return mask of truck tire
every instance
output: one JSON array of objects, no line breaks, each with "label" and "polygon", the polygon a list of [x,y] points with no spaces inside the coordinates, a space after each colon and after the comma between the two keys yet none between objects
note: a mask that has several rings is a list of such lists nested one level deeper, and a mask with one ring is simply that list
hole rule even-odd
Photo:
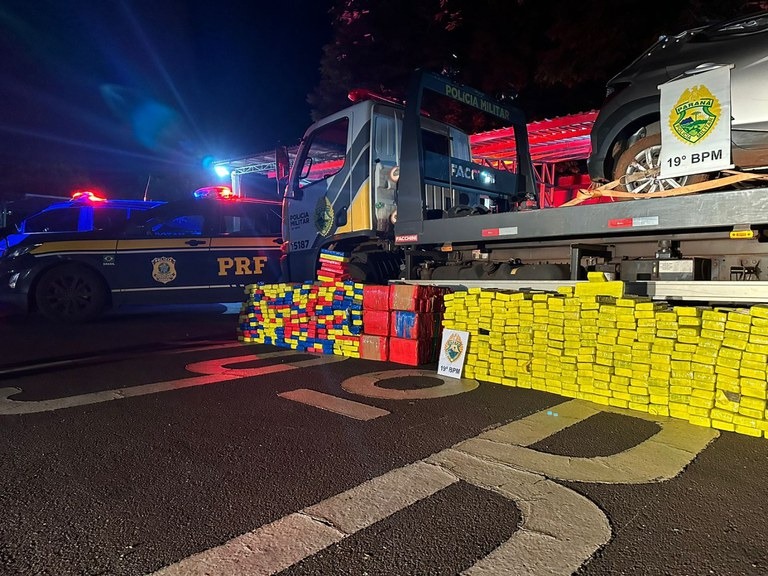
[{"label": "truck tire", "polygon": [[[641,139],[624,151],[618,158],[613,176],[613,180],[619,180],[649,170],[655,170],[659,168],[659,156],[661,148],[661,134],[652,134]],[[661,179],[656,175],[632,182],[624,182],[616,189],[623,191],[641,194],[670,189],[702,182],[708,179],[708,174],[697,174],[674,178]]]},{"label": "truck tire", "polygon": [[73,264],[64,264],[55,267],[45,272],[37,284],[34,294],[34,303],[38,312],[48,319],[59,322],[82,322],[93,319],[102,313],[106,307],[108,299],[106,287],[102,279],[94,272],[85,267]]}]

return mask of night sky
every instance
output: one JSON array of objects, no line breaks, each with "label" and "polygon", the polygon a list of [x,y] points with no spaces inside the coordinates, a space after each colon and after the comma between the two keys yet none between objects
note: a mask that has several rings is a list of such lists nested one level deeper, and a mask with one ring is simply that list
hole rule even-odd
[{"label": "night sky", "polygon": [[306,95],[318,81],[322,46],[331,39],[329,0],[217,0],[4,0],[0,7],[0,161],[4,169],[45,165],[77,166],[108,183],[116,175],[138,175],[133,181],[155,172],[188,171],[200,165],[205,156],[227,159],[273,148],[277,142],[294,144],[311,121]]}]

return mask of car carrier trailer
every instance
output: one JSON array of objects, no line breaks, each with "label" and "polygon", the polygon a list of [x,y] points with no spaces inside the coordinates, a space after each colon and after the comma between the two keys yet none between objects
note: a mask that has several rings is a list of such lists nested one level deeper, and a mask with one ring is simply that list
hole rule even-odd
[{"label": "car carrier trailer", "polygon": [[[525,118],[517,108],[437,74],[419,70],[414,76],[404,105],[374,98],[356,104],[312,125],[302,140],[284,193],[284,278],[289,281],[302,281],[314,277],[321,248],[351,253],[353,274],[362,281],[383,282],[391,280],[517,288],[542,286],[584,280],[588,271],[604,272],[607,277],[627,282],[629,291],[656,298],[727,302],[768,302],[768,272],[760,268],[768,250],[768,189],[755,186],[755,175],[735,175],[658,197],[624,194],[616,202],[537,209],[537,184],[528,149]],[[468,134],[423,112],[436,97],[491,116],[515,129],[516,161],[499,169],[470,156]],[[610,185],[601,191],[611,195]]]}]

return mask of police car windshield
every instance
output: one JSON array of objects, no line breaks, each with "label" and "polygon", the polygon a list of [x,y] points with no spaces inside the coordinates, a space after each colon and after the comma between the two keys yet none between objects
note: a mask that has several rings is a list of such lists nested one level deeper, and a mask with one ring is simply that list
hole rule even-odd
[{"label": "police car windshield", "polygon": [[39,233],[55,231],[60,232],[69,232],[78,230],[79,215],[80,211],[79,207],[73,207],[64,209],[48,210],[29,217],[24,222],[24,233]]}]

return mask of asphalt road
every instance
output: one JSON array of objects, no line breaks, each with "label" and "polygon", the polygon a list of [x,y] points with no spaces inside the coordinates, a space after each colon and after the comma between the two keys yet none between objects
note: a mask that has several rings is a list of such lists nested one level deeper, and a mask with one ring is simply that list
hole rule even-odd
[{"label": "asphalt road", "polygon": [[768,574],[765,480],[768,472],[768,442],[623,411],[610,411],[549,394],[482,383],[441,381],[430,366],[417,371],[399,365],[359,360],[339,361],[235,342],[237,317],[215,308],[118,314],[85,326],[51,326],[38,319],[4,317],[0,327],[0,575],[269,574],[529,574],[630,575]]}]

